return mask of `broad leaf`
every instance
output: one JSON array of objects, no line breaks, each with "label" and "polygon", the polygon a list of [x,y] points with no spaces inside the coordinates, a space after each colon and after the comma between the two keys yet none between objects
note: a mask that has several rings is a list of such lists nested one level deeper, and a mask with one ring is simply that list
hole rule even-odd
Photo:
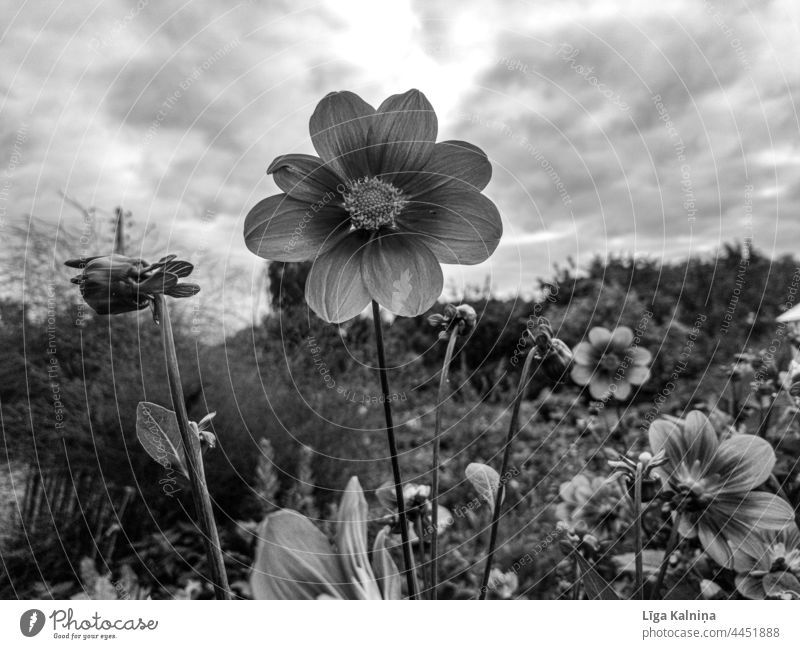
[{"label": "broad leaf", "polygon": [[584,589],[588,598],[594,600],[619,600],[619,597],[613,588],[595,569],[580,553],[576,552],[574,554],[577,560],[579,567]]},{"label": "broad leaf", "polygon": [[481,498],[489,505],[491,513],[493,514],[497,494],[500,484],[500,476],[496,471],[487,465],[479,463],[471,463],[466,468],[465,473],[467,478],[476,490]]},{"label": "broad leaf", "polygon": [[156,404],[148,402],[140,402],[137,407],[136,431],[138,439],[144,449],[154,460],[167,469],[176,469],[188,479],[188,473],[177,418],[174,412]]}]

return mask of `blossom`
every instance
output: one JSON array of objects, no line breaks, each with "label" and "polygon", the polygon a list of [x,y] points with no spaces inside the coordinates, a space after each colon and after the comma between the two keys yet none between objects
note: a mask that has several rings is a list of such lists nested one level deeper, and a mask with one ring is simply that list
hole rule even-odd
[{"label": "blossom", "polygon": [[71,279],[71,282],[79,285],[82,297],[99,315],[113,315],[140,310],[153,305],[156,294],[162,294],[178,298],[190,297],[199,292],[200,286],[190,283],[179,283],[179,279],[190,275],[194,266],[189,262],[176,260],[174,255],[167,256],[152,265],[140,258],[133,258],[117,254],[69,260],[64,264],[69,267],[81,269],[81,274]]},{"label": "blossom", "polygon": [[511,599],[515,593],[519,586],[519,579],[514,571],[509,571],[505,572],[495,567],[490,572],[488,588],[495,591],[498,598],[503,599]]},{"label": "blossom", "polygon": [[737,571],[736,582],[737,588],[742,595],[751,599],[775,598],[780,599],[800,599],[800,531],[794,523],[778,531],[762,531],[757,534],[757,552],[751,554],[740,552],[734,557],[734,567]]},{"label": "blossom", "polygon": [[616,535],[627,527],[630,514],[630,509],[620,483],[587,473],[581,473],[561,484],[558,491],[561,501],[556,508],[556,518],[571,525],[582,521],[591,529],[611,535]]},{"label": "blossom", "polygon": [[251,587],[255,599],[401,599],[401,587],[399,574],[386,546],[388,528],[384,527],[374,541],[372,566],[367,553],[367,530],[368,508],[358,478],[354,476],[349,480],[339,506],[336,524],[336,550],[332,547],[327,538],[308,518],[293,510],[283,510],[267,515],[259,528],[256,555],[251,576]]},{"label": "blossom", "polygon": [[754,528],[765,530],[779,530],[794,521],[794,511],[786,501],[772,494],[753,490],[768,480],[776,461],[774,450],[764,439],[752,435],[736,434],[720,443],[712,425],[706,415],[698,411],[691,411],[685,420],[658,420],[652,423],[649,430],[650,443],[654,453],[664,451],[667,461],[658,471],[665,489],[671,496],[674,523],[683,538],[698,538],[708,555],[723,567],[732,567],[734,552],[757,552],[758,548],[750,531]]},{"label": "blossom", "polygon": [[458,141],[435,142],[438,128],[437,117],[426,97],[416,89],[405,93],[389,97],[376,110],[357,95],[347,91],[330,93],[320,101],[310,120],[310,137],[319,156],[292,154],[277,157],[267,170],[283,193],[263,199],[247,215],[244,228],[245,243],[252,252],[270,261],[314,261],[306,283],[306,300],[313,311],[327,322],[341,322],[358,315],[373,299],[396,315],[415,316],[430,308],[442,292],[443,278],[440,264],[478,264],[494,253],[503,231],[497,207],[481,193],[490,180],[492,168],[484,152],[469,143]]},{"label": "blossom", "polygon": [[[432,504],[430,498],[431,486],[413,483],[405,483],[403,487],[403,498],[405,511],[410,524],[408,530],[410,542],[415,543],[420,539],[416,530],[421,530],[423,543],[429,542],[433,532],[432,517]],[[383,519],[390,527],[393,534],[399,534],[399,519],[396,513],[397,505],[394,483],[389,481],[381,485],[375,492],[379,501],[390,513]],[[438,505],[437,533],[441,535],[454,523],[454,518],[451,512],[445,506]]]},{"label": "blossom", "polygon": [[650,373],[648,366],[652,356],[648,350],[634,345],[634,334],[630,328],[624,326],[616,328],[613,332],[603,327],[595,327],[589,331],[588,340],[580,343],[573,349],[574,363],[570,378],[578,385],[588,385],[592,398],[600,400],[612,396],[619,400],[626,399],[630,394],[633,386],[639,386],[648,380]]}]

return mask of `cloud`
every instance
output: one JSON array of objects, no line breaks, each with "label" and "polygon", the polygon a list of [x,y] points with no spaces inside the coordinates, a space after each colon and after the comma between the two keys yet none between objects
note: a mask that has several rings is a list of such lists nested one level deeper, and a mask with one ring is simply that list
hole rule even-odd
[{"label": "cloud", "polygon": [[86,10],[38,5],[3,12],[14,17],[2,38],[5,60],[0,79],[4,92],[0,138],[8,162],[15,157],[0,204],[5,220],[31,213],[56,225],[77,223],[79,216],[59,198],[58,189],[108,212],[119,203],[134,213],[133,243],[149,228],[148,256],[176,249],[229,278],[227,307],[233,314],[260,281],[261,263],[246,250],[240,237],[242,217],[257,200],[277,190],[264,171],[273,157],[288,152],[312,152],[306,125],[317,100],[332,89],[354,89],[372,103],[409,87],[420,87],[431,99],[440,115],[440,137],[474,141],[490,155],[496,171],[487,191],[502,209],[507,238],[492,259],[479,267],[446,270],[451,285],[483,284],[486,275],[501,294],[525,290],[569,254],[581,260],[622,250],[672,258],[749,236],[767,252],[791,252],[798,236],[800,154],[795,147],[798,119],[792,96],[798,89],[797,11],[789,0],[759,4],[668,1],[589,0],[544,5],[537,2],[488,3],[403,0],[387,5],[360,0],[316,3],[266,2],[172,4],[116,0]]}]

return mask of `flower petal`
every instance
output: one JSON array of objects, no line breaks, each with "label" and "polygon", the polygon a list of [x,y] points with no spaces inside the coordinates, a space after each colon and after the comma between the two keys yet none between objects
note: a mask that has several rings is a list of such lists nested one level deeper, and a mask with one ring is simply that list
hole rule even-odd
[{"label": "flower petal", "polygon": [[377,582],[380,588],[384,600],[398,600],[402,599],[400,572],[391,556],[387,542],[390,528],[385,525],[377,534],[374,542],[373,551],[373,563]]},{"label": "flower petal", "polygon": [[756,600],[761,600],[765,599],[766,595],[762,581],[762,576],[756,576],[744,574],[738,574],[735,578],[736,589],[746,598]]},{"label": "flower petal", "polygon": [[472,265],[483,262],[490,257],[497,247],[503,234],[502,220],[495,204],[480,192],[450,185],[441,187],[410,202],[398,219],[398,226],[403,230],[417,233],[424,236],[424,242],[433,251],[440,263]]},{"label": "flower petal", "polygon": [[699,539],[705,551],[711,558],[721,566],[728,568],[732,568],[733,562],[733,555],[731,549],[722,533],[707,519],[702,519],[698,521],[697,528]]},{"label": "flower petal", "polygon": [[715,515],[725,525],[732,521],[737,522],[747,528],[757,527],[763,530],[781,530],[794,522],[794,511],[791,505],[781,498],[772,494],[761,492],[750,492],[744,495],[731,495],[721,494],[715,497],[711,505],[715,511]]},{"label": "flower petal", "polygon": [[447,185],[481,192],[490,181],[492,174],[492,167],[485,153],[479,148],[467,142],[453,140],[440,142],[435,144],[432,155],[423,170],[400,173],[395,176],[395,182],[408,195],[412,197],[427,193],[437,188]]},{"label": "flower petal", "polygon": [[749,491],[763,484],[769,477],[776,463],[775,453],[771,445],[764,439],[754,435],[738,434],[726,440],[720,445],[709,473],[718,473],[723,481],[721,488],[728,493]]},{"label": "flower petal", "polygon": [[632,385],[641,385],[647,381],[650,377],[650,369],[641,365],[634,365],[628,367],[625,371],[625,377]]},{"label": "flower petal", "polygon": [[589,331],[588,338],[590,343],[594,346],[603,350],[609,345],[612,335],[610,331],[604,327],[594,327]]},{"label": "flower petal", "polygon": [[652,353],[644,347],[634,347],[628,350],[628,354],[631,358],[634,365],[638,365],[642,366],[647,365],[652,361]]},{"label": "flower petal", "polygon": [[[675,441],[680,434],[680,428],[675,422],[664,419],[659,419],[652,422],[648,430],[650,446],[653,454],[657,454],[663,450],[667,455],[668,459],[673,459],[670,453],[667,453],[668,446],[673,445],[674,448]],[[680,462],[680,453],[677,458]]]},{"label": "flower petal", "polygon": [[586,341],[581,341],[573,350],[573,359],[576,364],[591,366],[595,364],[597,360],[597,355],[592,344]]},{"label": "flower petal", "polygon": [[301,154],[290,154],[281,156],[274,160],[267,170],[279,188],[292,198],[312,204],[327,203],[339,197],[337,188],[342,182],[339,178],[319,157]]},{"label": "flower petal", "polygon": [[370,302],[370,296],[362,277],[361,264],[369,237],[362,232],[353,232],[340,241],[325,254],[316,258],[307,278],[306,285],[306,300],[310,308],[321,318],[327,322],[340,323],[357,316]]},{"label": "flower petal", "polygon": [[[375,175],[379,175],[388,182],[394,182],[397,172],[421,171],[432,156],[438,129],[438,120],[431,104],[420,90],[412,89],[403,94],[390,96],[377,109],[369,134],[369,157],[370,167]],[[409,175],[404,174],[408,180]]]},{"label": "flower petal", "polygon": [[611,334],[610,345],[613,349],[619,352],[624,352],[630,347],[634,339],[633,331],[628,326],[619,326]]},{"label": "flower petal", "polygon": [[404,316],[416,316],[428,310],[436,301],[441,294],[443,286],[443,277],[441,268],[435,256],[427,246],[415,237],[400,233],[386,233],[372,240],[363,255],[362,274],[371,298],[394,314]]},{"label": "flower petal", "polygon": [[795,600],[800,599],[800,582],[790,571],[780,571],[782,572],[769,573],[763,577],[763,586],[767,597],[782,599],[787,598]]},{"label": "flower petal", "polygon": [[309,127],[311,138],[315,148],[322,159],[344,180],[357,180],[370,175],[367,146],[369,128],[375,113],[375,109],[354,93],[347,91],[331,92],[320,101],[311,117]]},{"label": "flower petal", "polygon": [[283,510],[267,515],[259,528],[257,549],[250,580],[253,596],[257,599],[316,599],[322,596],[338,599],[348,599],[344,578],[335,554],[324,534],[314,526],[308,518],[292,510]]},{"label": "flower petal", "polygon": [[588,385],[593,375],[593,369],[586,365],[579,365],[577,364],[573,366],[570,374],[572,381],[578,385]]},{"label": "flower petal", "polygon": [[612,384],[616,386],[612,393],[614,397],[618,400],[623,400],[627,399],[630,395],[632,388],[630,382],[624,380]]},{"label": "flower petal", "polygon": [[367,553],[367,531],[368,507],[358,478],[354,475],[348,482],[341,500],[338,512],[336,526],[336,540],[343,574],[353,586],[356,599],[382,599]]},{"label": "flower petal", "polygon": [[[691,411],[686,417],[684,427],[680,428],[679,443],[682,454],[682,461],[688,467],[693,467],[695,462],[699,462],[700,467],[708,468],[718,448],[718,439],[713,427],[705,414],[699,411]],[[702,477],[698,474],[697,478]]]},{"label": "flower petal", "polygon": [[348,226],[345,212],[335,205],[327,205],[316,211],[312,205],[289,197],[285,194],[278,194],[263,200],[253,207],[245,219],[244,232],[245,243],[250,251],[259,256],[268,260],[288,262],[307,261],[331,246],[347,231]]},{"label": "flower petal", "polygon": [[603,374],[595,373],[590,381],[589,386],[590,393],[593,398],[597,400],[603,400],[611,395],[611,380],[607,375]]}]

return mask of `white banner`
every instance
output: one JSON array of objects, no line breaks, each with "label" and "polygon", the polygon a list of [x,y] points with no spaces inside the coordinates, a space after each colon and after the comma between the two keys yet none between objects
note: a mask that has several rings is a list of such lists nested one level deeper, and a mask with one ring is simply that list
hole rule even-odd
[{"label": "white banner", "polygon": [[150,601],[0,601],[0,647],[88,646],[141,647],[188,647],[195,641],[206,647],[338,647],[380,649],[408,649],[412,644],[492,648],[514,646],[538,648],[556,643],[564,647],[722,647],[797,648],[800,644],[800,606],[792,602],[679,602],[578,602],[524,601],[502,602],[442,601],[435,603],[386,602]]}]

